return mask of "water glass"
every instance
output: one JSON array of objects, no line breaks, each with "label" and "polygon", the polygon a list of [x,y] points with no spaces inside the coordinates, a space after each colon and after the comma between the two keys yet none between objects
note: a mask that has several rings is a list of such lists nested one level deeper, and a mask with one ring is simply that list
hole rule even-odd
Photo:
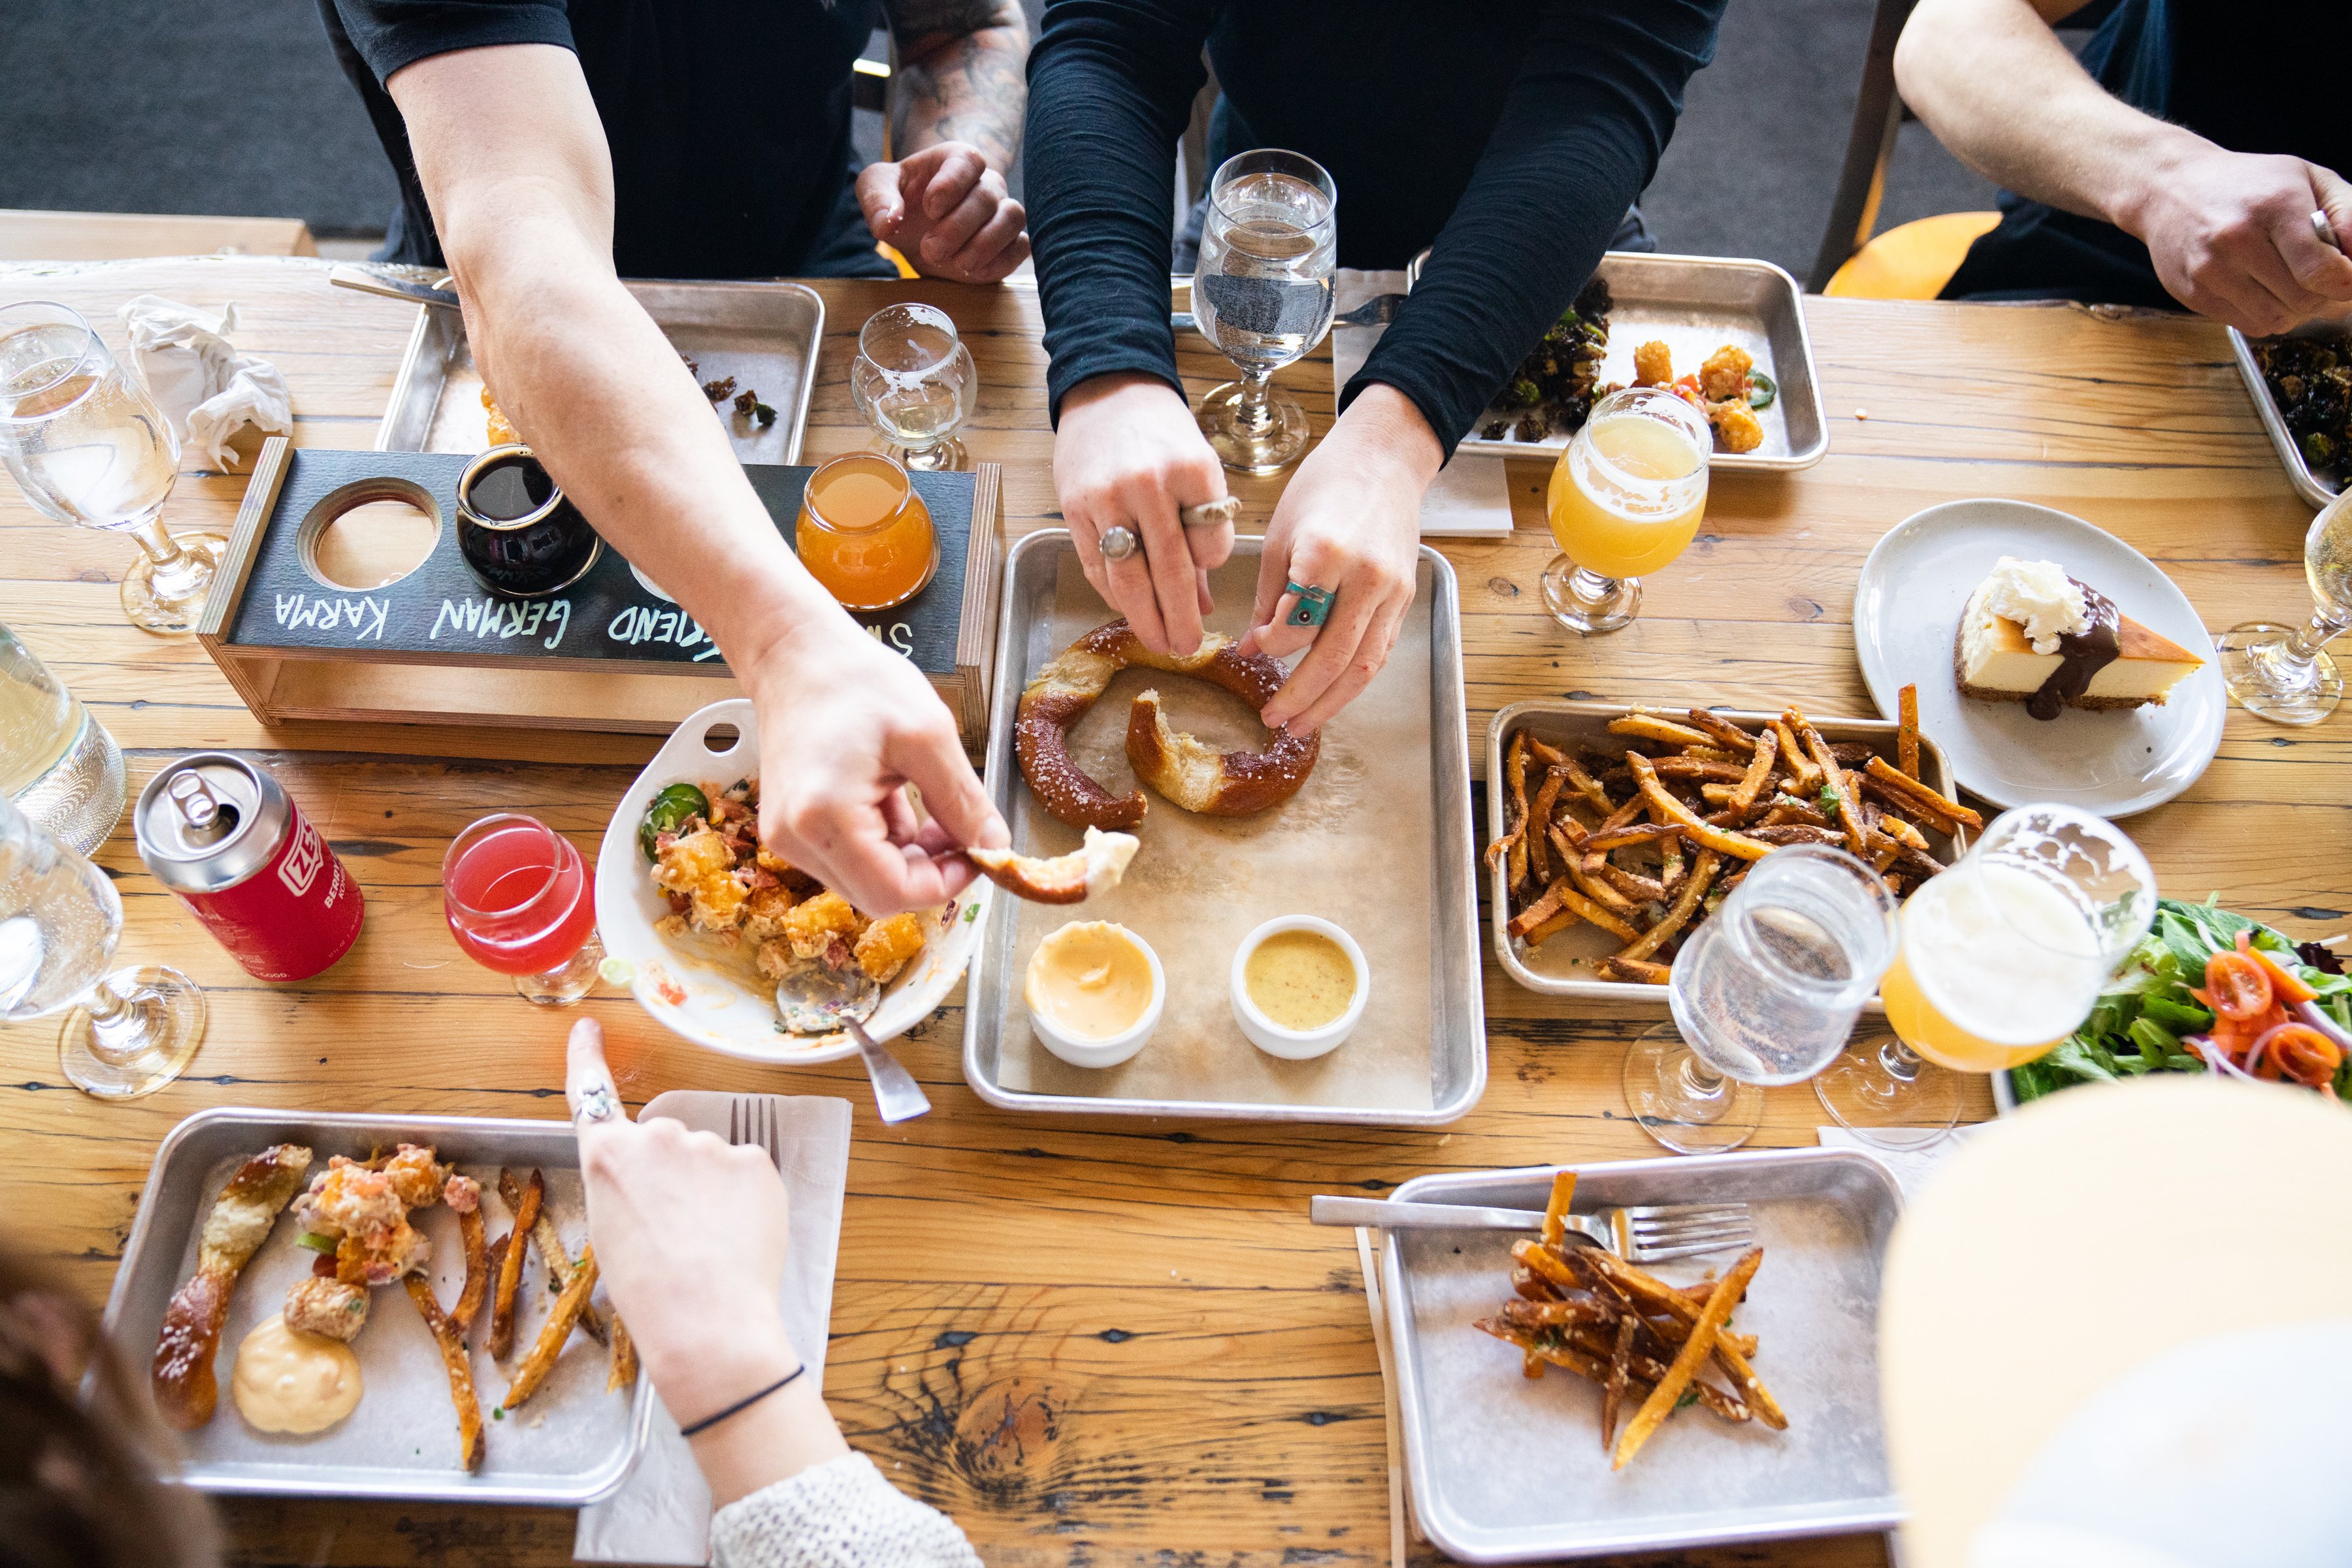
[{"label": "water glass", "polygon": [[90,855],[110,834],[121,816],[128,795],[121,751],[106,730],[4,623],[0,625],[0,795],[10,799],[21,813],[79,854]]},{"label": "water glass", "polygon": [[1859,858],[1824,845],[1780,847],[1755,863],[1714,915],[1696,927],[1675,959],[1668,990],[1675,1023],[1651,1028],[1631,1047],[1622,1070],[1626,1100],[1637,1121],[1664,1147],[1689,1153],[1722,1152],[1747,1142],[1761,1122],[1761,1086],[1790,1084],[1810,1078],[1840,1055],[1857,1016],[1896,952],[1895,902],[1883,879]]},{"label": "water glass", "polygon": [[99,868],[0,798],[0,1018],[18,1021],[69,1009],[59,1040],[60,1067],[67,1080],[97,1098],[127,1099],[152,1093],[178,1077],[201,1043],[207,1017],[205,995],[184,973],[164,965],[107,970],[123,926],[121,904],[112,883]]},{"label": "water glass", "polygon": [[575,1002],[593,988],[604,952],[596,932],[593,879],[579,852],[562,836],[537,819],[521,814],[499,814],[478,820],[461,832],[444,858],[445,916],[459,947],[484,967],[512,977],[517,993],[533,1003],[557,1006]]},{"label": "water glass", "polygon": [[1192,287],[1193,315],[1202,333],[1234,362],[1243,378],[1211,389],[1194,410],[1199,426],[1227,468],[1253,474],[1275,474],[1298,458],[1309,440],[1307,416],[1296,400],[1270,389],[1271,374],[1311,351],[1329,330],[1334,305],[1332,275],[1336,259],[1336,186],[1329,174],[1310,158],[1281,150],[1258,150],[1230,157],[1214,174]]},{"label": "water glass", "polygon": [[32,506],[57,521],[133,535],[144,555],[123,578],[121,592],[125,615],[135,626],[158,634],[193,631],[226,542],[219,534],[171,535],[159,518],[176,477],[179,448],[175,433],[142,385],[127,373],[80,314],[61,304],[36,301],[0,307],[0,457]]},{"label": "water glass", "polygon": [[2272,721],[2298,726],[2315,724],[2336,710],[2343,691],[2343,677],[2324,646],[2352,625],[2352,491],[2347,491],[2320,512],[2307,531],[2304,552],[2306,578],[2317,605],[2310,620],[2302,629],[2263,622],[2243,623],[2216,640],[2225,688],[2242,708]]},{"label": "water glass", "polygon": [[927,304],[909,302],[887,307],[870,317],[860,331],[858,354],[850,369],[850,389],[857,406],[908,468],[921,471],[952,470],[965,467],[965,452],[954,434],[969,420],[976,405],[979,380],[974,363],[947,312]]}]

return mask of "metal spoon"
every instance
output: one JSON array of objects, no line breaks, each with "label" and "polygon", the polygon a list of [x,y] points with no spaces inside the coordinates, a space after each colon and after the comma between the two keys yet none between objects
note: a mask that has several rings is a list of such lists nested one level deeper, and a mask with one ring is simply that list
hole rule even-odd
[{"label": "metal spoon", "polygon": [[925,1115],[930,1109],[927,1097],[900,1063],[863,1028],[863,1020],[872,1015],[881,999],[880,986],[855,967],[831,968],[812,960],[795,963],[779,981],[775,996],[779,1016],[786,1029],[794,1034],[847,1033],[857,1047],[874,1089],[879,1118],[886,1125]]}]

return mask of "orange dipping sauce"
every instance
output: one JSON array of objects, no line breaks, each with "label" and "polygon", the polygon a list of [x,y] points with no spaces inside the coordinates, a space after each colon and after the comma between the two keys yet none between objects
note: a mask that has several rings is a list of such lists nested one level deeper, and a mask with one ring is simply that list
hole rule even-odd
[{"label": "orange dipping sauce", "polygon": [[894,607],[912,598],[929,584],[937,567],[939,552],[933,520],[904,468],[887,456],[858,452],[829,460],[810,475],[796,528],[796,547],[803,564],[845,608],[872,611]]}]

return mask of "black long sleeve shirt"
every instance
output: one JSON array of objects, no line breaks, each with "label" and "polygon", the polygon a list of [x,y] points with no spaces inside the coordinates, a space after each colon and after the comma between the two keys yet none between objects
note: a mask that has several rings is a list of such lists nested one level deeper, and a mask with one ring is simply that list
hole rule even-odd
[{"label": "black long sleeve shirt", "polygon": [[1340,401],[1343,407],[1372,382],[1391,384],[1414,402],[1449,454],[1523,357],[1589,277],[1667,143],[1689,75],[1708,62],[1725,0],[1049,0],[1029,68],[1026,195],[1046,331],[1052,409],[1080,381],[1118,371],[1154,374],[1181,390],[1168,321],[1173,153],[1204,77],[1200,61],[1204,44],[1228,104],[1255,143],[1302,152],[1330,171],[1338,190],[1338,262],[1347,268],[1395,268],[1434,243],[1419,284]]}]

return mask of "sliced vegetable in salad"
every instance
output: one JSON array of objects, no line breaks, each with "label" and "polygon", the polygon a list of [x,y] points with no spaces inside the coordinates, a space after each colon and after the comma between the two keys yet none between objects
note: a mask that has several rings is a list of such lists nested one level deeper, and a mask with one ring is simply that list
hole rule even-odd
[{"label": "sliced vegetable in salad", "polygon": [[2150,931],[2121,967],[2082,1028],[2046,1057],[2011,1070],[2014,1097],[2021,1103],[2074,1083],[2121,1079],[2158,1071],[2215,1071],[2229,1076],[2296,1084],[2352,1101],[2352,979],[2306,960],[2288,938],[2266,926],[2217,907],[2162,899]]}]

